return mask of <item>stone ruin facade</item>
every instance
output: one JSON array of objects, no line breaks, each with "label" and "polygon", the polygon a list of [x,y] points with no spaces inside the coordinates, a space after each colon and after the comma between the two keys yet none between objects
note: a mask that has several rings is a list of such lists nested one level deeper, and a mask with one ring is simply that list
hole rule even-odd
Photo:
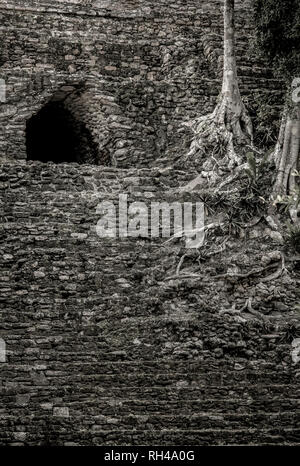
[{"label": "stone ruin facade", "polygon": [[[0,142],[2,213],[0,257],[3,272],[0,281],[0,336],[5,345],[5,357],[0,358],[0,444],[5,445],[167,445],[294,444],[300,440],[297,422],[297,369],[291,357],[290,322],[284,315],[296,304],[298,293],[294,277],[289,276],[270,286],[254,282],[238,285],[210,278],[235,263],[237,267],[250,267],[249,256],[255,261],[278,246],[276,237],[265,239],[267,225],[255,236],[247,238],[247,250],[235,241],[221,259],[212,258],[200,282],[164,282],[165,276],[176,267],[181,248],[157,239],[151,241],[136,239],[100,241],[95,232],[97,217],[96,207],[101,199],[118,200],[119,193],[127,193],[131,200],[171,199],[165,192],[192,179],[187,166],[180,170],[167,168],[168,162],[182,142],[181,123],[199,115],[209,113],[214,107],[220,88],[222,65],[222,2],[218,0],[55,0],[0,0],[0,78],[6,83],[6,100],[0,104]],[[237,22],[238,61],[241,91],[245,98],[259,90],[270,96],[277,95],[276,105],[280,108],[282,88],[262,59],[248,51],[253,28],[249,1],[237,1]],[[241,308],[252,291],[265,309],[275,311],[276,321],[252,319],[233,320],[218,313],[221,305],[237,303]],[[186,196],[197,200],[197,192]]]},{"label": "stone ruin facade", "polygon": [[[1,1],[1,77],[6,83],[7,101],[2,105],[0,142],[1,156],[17,160],[30,160],[51,159],[50,153],[54,151],[61,162],[66,161],[116,166],[122,168],[150,166],[181,139],[178,130],[181,123],[198,115],[208,113],[213,107],[220,89],[220,72],[222,68],[222,2],[177,1],[172,4],[163,2],[133,1],[55,2]],[[245,96],[258,89],[270,93],[280,91],[280,87],[270,71],[251,54],[247,57],[248,45],[252,34],[251,15],[247,14],[247,2],[237,2],[237,25],[241,89]],[[68,160],[68,149],[62,146],[60,131],[75,137],[74,160]]]}]

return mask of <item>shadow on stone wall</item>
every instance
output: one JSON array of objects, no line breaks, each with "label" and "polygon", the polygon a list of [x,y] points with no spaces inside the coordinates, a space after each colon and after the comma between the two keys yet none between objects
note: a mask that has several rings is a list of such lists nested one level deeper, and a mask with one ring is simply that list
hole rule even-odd
[{"label": "shadow on stone wall", "polygon": [[92,137],[90,132],[83,123],[75,117],[65,106],[63,100],[57,101],[50,101],[37,113],[30,118],[27,122],[26,129],[26,138],[27,160],[39,160],[45,162],[52,161],[56,163],[70,162],[98,164],[97,146]]}]

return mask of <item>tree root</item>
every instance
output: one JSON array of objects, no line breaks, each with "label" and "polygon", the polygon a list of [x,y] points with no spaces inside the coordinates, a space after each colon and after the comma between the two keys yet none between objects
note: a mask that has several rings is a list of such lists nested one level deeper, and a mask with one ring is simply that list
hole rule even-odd
[{"label": "tree root", "polygon": [[251,297],[249,297],[246,301],[245,305],[243,307],[240,311],[241,313],[245,311],[247,311],[251,314],[261,319],[265,320],[265,316],[257,311],[253,309],[252,304],[253,298]]},{"label": "tree root", "polygon": [[[239,315],[244,312],[248,312],[253,315],[260,319],[265,320],[268,318],[257,311],[253,309],[252,304],[253,298],[251,297],[246,300],[245,305],[240,310],[236,310],[234,306],[232,309],[226,310],[221,310],[220,313],[222,315],[224,314]],[[251,271],[246,274],[226,274],[213,277],[214,278],[246,278],[250,277],[250,276],[259,274],[274,267],[274,264],[267,266],[267,267]],[[280,277],[286,270],[285,265],[285,260],[284,255],[280,252],[281,260],[281,264],[276,272],[261,279],[259,283],[265,283],[263,282],[273,281]]]},{"label": "tree root", "polygon": [[176,276],[178,276],[180,272],[180,271],[185,259],[187,256],[185,253],[181,258],[176,269]]},{"label": "tree root", "polygon": [[[239,279],[246,279],[256,275],[260,275],[265,272],[275,267],[276,264],[270,264],[270,265],[252,270],[246,273],[239,273],[233,274],[229,273],[216,275],[211,278],[218,279],[226,279],[230,281],[235,281]],[[277,271],[261,279],[260,282],[261,283],[272,281],[280,277],[286,269],[285,266],[285,262],[284,255],[280,252],[281,259],[281,263]]]},{"label": "tree root", "polygon": [[200,174],[192,180],[186,185],[175,189],[176,192],[190,192],[192,191],[203,182],[203,176]]},{"label": "tree root", "polygon": [[254,219],[249,222],[245,224],[241,225],[241,228],[247,229],[245,228],[251,228],[255,226],[260,223],[260,222],[262,219],[262,217],[258,216],[260,217],[255,217]]},{"label": "tree root", "polygon": [[[227,236],[223,242],[218,250],[215,250],[207,253],[202,256],[204,260],[205,260],[213,256],[221,253],[225,251],[226,247],[226,244],[229,238]],[[181,258],[176,268],[176,272],[175,276],[177,277],[182,277],[182,275],[180,276],[180,272],[182,268],[183,264],[185,260],[188,256],[188,254],[184,254]],[[201,268],[199,267],[200,268],[196,270],[198,270]],[[187,273],[185,276],[188,275]],[[194,276],[194,274],[191,275]]]},{"label": "tree root", "polygon": [[249,297],[246,301],[244,306],[240,309],[235,309],[235,305],[230,309],[225,309],[221,310],[219,314],[222,315],[227,314],[240,317],[240,316],[243,312],[247,312],[261,320],[267,320],[267,317],[262,314],[258,311],[254,310],[252,306],[253,298]]},{"label": "tree root", "polygon": [[264,217],[265,219],[265,220],[269,226],[273,231],[278,231],[279,228],[277,223],[274,218],[270,215],[266,216],[268,217]]},{"label": "tree root", "polygon": [[[249,143],[253,146],[253,132],[251,120],[241,99],[238,103],[233,105],[229,97],[223,94],[221,100],[212,114],[203,116],[182,125],[188,127],[194,134],[190,149],[184,158],[187,160],[195,157],[202,153],[205,155],[206,149],[214,149],[211,158],[216,164],[220,168],[232,170],[233,168],[242,164],[242,159],[236,152],[234,146],[234,140],[241,144]],[[218,161],[215,156],[225,156],[222,160]],[[206,175],[203,171],[201,176]]]},{"label": "tree root", "polygon": [[[171,242],[172,240],[180,238],[184,236],[186,236],[184,237],[196,235],[197,233],[206,232],[215,228],[224,226],[224,223],[219,223],[215,222],[208,225],[206,225],[201,228],[189,230],[182,230],[174,235],[162,244],[165,244]],[[196,249],[198,248],[193,248]]]},{"label": "tree root", "polygon": [[[257,269],[252,270],[246,273],[234,273],[236,274],[229,273],[221,274],[210,277],[213,279],[226,279],[230,281],[236,281],[240,279],[245,279],[249,278],[253,276],[260,275],[265,272],[273,269],[277,265],[274,263],[265,267],[261,267]],[[187,256],[185,253],[181,258],[179,263],[177,267],[175,275],[168,277],[167,276],[165,280],[194,278],[202,278],[199,274],[194,273],[184,274],[180,275],[180,271],[182,267],[184,261]],[[286,269],[285,266],[285,261],[284,257],[282,253],[280,253],[281,257],[281,263],[277,271],[261,279],[259,283],[263,283],[265,282],[272,281],[280,277]],[[223,251],[224,244],[227,240],[226,239],[222,246],[220,251],[212,252],[210,255],[216,254]]]},{"label": "tree root", "polygon": [[189,274],[185,274],[179,275],[175,274],[165,278],[164,281],[178,280],[178,279],[182,280],[189,279],[203,279],[203,276],[195,273],[191,273]]},{"label": "tree root", "polygon": [[260,275],[264,272],[271,269],[272,268],[274,268],[275,264],[270,265],[266,267],[262,267],[254,270],[252,270],[246,273],[239,273],[233,274],[229,273],[212,276],[212,278],[217,279],[227,279],[230,281],[235,281],[235,279],[245,279],[256,275]]},{"label": "tree root", "polygon": [[268,276],[261,279],[261,282],[266,282],[275,280],[281,276],[287,270],[285,266],[285,259],[283,254],[281,253],[280,252],[281,258],[281,263],[277,271],[274,273]]},{"label": "tree root", "polygon": [[[223,309],[219,311],[219,315],[229,315],[242,322],[246,322],[246,320],[241,316],[247,313],[248,313],[252,315],[258,319],[265,322],[275,320],[275,322],[278,318],[279,317],[272,315],[265,315],[262,313],[253,309],[252,304],[253,298],[248,298],[246,301],[245,305],[239,310],[235,309],[234,305],[233,308],[229,309]],[[266,335],[265,334],[264,338],[278,338],[281,336],[279,335],[273,334],[268,336]]]},{"label": "tree root", "polygon": [[207,173],[203,171],[199,174],[186,185],[174,189],[171,193],[189,193],[193,191],[199,187],[201,188],[206,178],[209,185],[206,189],[210,189],[215,186],[213,190],[212,189],[212,194],[226,194],[240,191],[237,189],[234,190],[231,188],[229,193],[226,191],[222,191],[222,188],[232,183],[241,177],[242,172],[248,168],[248,163],[243,163],[235,168],[233,173],[220,183],[216,187],[214,182],[216,179],[212,181]]},{"label": "tree root", "polygon": [[212,251],[205,254],[204,255],[204,259],[206,259],[218,254],[219,254],[225,251],[226,249],[226,243],[228,242],[229,238],[228,236],[223,242],[218,250]]},{"label": "tree root", "polygon": [[[185,162],[186,160],[198,162],[202,158],[207,159],[207,155],[210,154],[210,158],[205,162],[202,168],[201,176],[207,179],[209,185],[215,185],[222,175],[226,172],[231,171],[236,167],[242,165],[242,156],[237,154],[235,148],[235,144],[244,146],[249,143],[253,147],[253,129],[251,119],[242,100],[239,88],[236,63],[235,44],[234,0],[225,0],[224,5],[224,46],[223,79],[222,88],[217,105],[212,113],[182,124],[193,132],[193,137],[190,148],[185,157]],[[234,175],[225,180],[224,186],[237,177]]]}]

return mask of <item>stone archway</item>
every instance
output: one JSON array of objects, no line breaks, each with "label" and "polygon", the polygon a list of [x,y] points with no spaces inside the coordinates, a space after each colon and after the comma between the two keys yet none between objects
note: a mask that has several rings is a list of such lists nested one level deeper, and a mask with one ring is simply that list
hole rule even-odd
[{"label": "stone archway", "polygon": [[57,92],[53,96],[44,106],[27,121],[26,126],[26,142],[27,160],[38,160],[43,162],[66,163],[72,162],[83,163],[98,164],[98,147],[89,128],[87,126],[83,117],[81,117],[82,109],[78,108],[70,103],[78,101],[81,90],[71,86],[64,86]]}]

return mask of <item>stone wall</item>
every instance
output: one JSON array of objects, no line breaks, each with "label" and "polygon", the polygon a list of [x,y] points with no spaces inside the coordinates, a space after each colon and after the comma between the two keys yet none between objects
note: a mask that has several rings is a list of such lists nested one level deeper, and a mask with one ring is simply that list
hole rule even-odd
[{"label": "stone wall", "polygon": [[[101,199],[118,202],[118,193],[128,193],[129,201],[176,200],[168,188],[187,181],[181,171],[155,170],[121,170],[71,164],[32,163],[2,165],[1,192],[3,216],[0,253],[1,338],[6,342],[6,361],[1,363],[0,444],[11,445],[164,445],[295,444],[299,442],[298,404],[299,400],[298,370],[291,358],[292,342],[299,319],[293,310],[299,298],[292,258],[286,263],[288,274],[264,285],[254,277],[235,284],[215,277],[229,270],[239,269],[246,274],[280,245],[270,237],[266,227],[243,238],[229,240],[227,250],[201,263],[199,278],[185,280],[167,279],[174,274],[180,258],[186,251],[179,242],[167,242],[160,238],[99,239],[94,229],[99,218],[97,206]],[[244,312],[238,318],[221,312],[225,308],[242,308],[249,296],[255,296],[253,306],[263,314],[260,319]],[[198,194],[187,194],[181,200],[198,200]]]},{"label": "stone wall", "polygon": [[[138,1],[0,1],[1,75],[7,82],[7,102],[1,106],[0,137],[1,164],[0,181],[1,203],[0,256],[0,445],[245,445],[299,444],[298,387],[299,367],[292,358],[292,343],[299,333],[299,318],[295,307],[299,300],[299,269],[296,254],[286,254],[286,274],[264,284],[255,277],[246,278],[254,265],[267,263],[273,272],[272,255],[285,247],[264,220],[241,236],[231,233],[223,250],[224,232],[214,239],[218,253],[209,257],[210,237],[198,258],[179,243],[163,239],[121,238],[100,240],[95,229],[98,220],[97,205],[102,200],[118,201],[119,193],[127,193],[129,200],[146,201],[199,200],[199,192],[176,194],[173,189],[190,181],[192,176],[186,169],[150,167],[177,149],[181,136],[176,132],[181,122],[212,109],[220,88],[222,21],[219,1],[180,0]],[[26,127],[46,104],[63,106],[69,113],[75,133],[83,136],[80,142],[88,151],[79,151],[78,163],[44,163],[26,160]],[[237,2],[239,49],[238,57],[243,95],[249,97],[256,89],[277,97],[281,86],[258,58],[245,58],[252,27],[247,2]],[[180,261],[187,252],[183,269],[195,259],[199,261],[198,277],[180,280],[173,277]],[[253,306],[260,316],[245,312],[238,315],[225,311],[243,308],[248,298],[253,297]],[[231,269],[246,277],[234,283],[221,277]],[[230,205],[231,199],[223,198],[218,214]]]},{"label": "stone wall", "polygon": [[[0,67],[1,77],[7,84],[7,103],[1,106],[0,123],[0,149],[2,157],[26,160],[26,122],[57,94],[63,96],[65,87],[81,86],[80,101],[76,98],[78,124],[85,128],[89,134],[98,152],[98,159],[93,163],[115,165],[122,167],[149,166],[155,159],[163,157],[170,148],[175,148],[183,135],[178,135],[178,129],[182,121],[210,112],[214,106],[220,89],[220,71],[222,59],[222,10],[220,1],[178,1],[171,3],[164,1],[64,2],[0,1],[1,37]],[[271,96],[281,92],[280,86],[264,63],[249,48],[249,39],[253,34],[249,1],[237,2],[237,26],[238,60],[242,94],[251,101],[255,100],[252,93],[259,92]]]}]

